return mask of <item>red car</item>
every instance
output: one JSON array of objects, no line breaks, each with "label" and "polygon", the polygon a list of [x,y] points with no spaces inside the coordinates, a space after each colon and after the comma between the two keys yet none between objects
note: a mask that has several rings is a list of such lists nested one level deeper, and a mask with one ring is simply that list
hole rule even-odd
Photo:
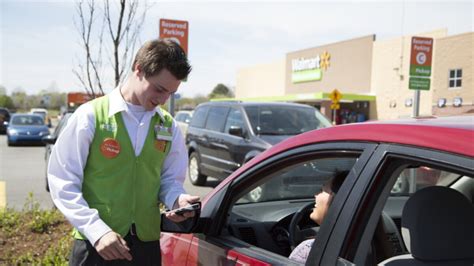
[{"label": "red car", "polygon": [[[295,136],[273,147],[247,163],[222,182],[203,200],[200,216],[181,225],[174,225],[163,219],[161,242],[163,265],[299,265],[303,264],[288,258],[293,248],[306,239],[315,238],[305,265],[403,265],[407,263],[427,263],[473,265],[474,259],[474,115],[445,118],[408,119],[401,121],[373,122],[347,125],[316,130]],[[328,180],[340,171],[349,171],[320,226],[307,216],[315,206],[314,196]],[[256,190],[262,194],[258,201],[253,201],[249,194]],[[402,190],[399,186],[400,180],[406,183]]]}]

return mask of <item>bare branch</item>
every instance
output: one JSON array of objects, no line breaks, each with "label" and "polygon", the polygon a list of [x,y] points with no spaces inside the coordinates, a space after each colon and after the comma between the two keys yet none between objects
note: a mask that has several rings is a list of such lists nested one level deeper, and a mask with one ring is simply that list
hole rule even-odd
[{"label": "bare branch", "polygon": [[[72,70],[74,74],[85,88],[95,94],[99,92],[103,94],[104,79],[109,75],[103,75],[102,70],[104,66],[111,64],[114,79],[112,83],[116,86],[123,81],[128,66],[133,59],[132,55],[142,27],[143,26],[148,5],[146,1],[145,2],[143,13],[138,16],[138,11],[141,3],[137,0],[104,1],[84,0],[76,0],[76,7],[77,15],[75,18],[75,25],[80,37],[80,43],[84,52],[83,63],[77,65],[77,69]],[[102,64],[104,58],[107,61],[105,65]],[[102,9],[96,7],[102,3]],[[107,34],[112,42],[108,42]]]}]

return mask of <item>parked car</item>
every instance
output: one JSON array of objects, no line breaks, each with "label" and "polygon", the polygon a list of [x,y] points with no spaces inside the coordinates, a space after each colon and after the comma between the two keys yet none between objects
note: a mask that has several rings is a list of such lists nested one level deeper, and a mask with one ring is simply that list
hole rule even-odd
[{"label": "parked car", "polygon": [[65,127],[72,113],[65,113],[62,117],[58,124],[53,133],[42,138],[43,143],[45,143],[45,177],[46,191],[50,192],[49,191],[49,187],[47,179],[47,174],[49,162],[49,160],[52,150],[57,139]]},{"label": "parked car", "polygon": [[315,108],[307,105],[288,103],[247,103],[237,102],[212,102],[200,104],[195,110],[187,132],[186,139],[189,155],[189,179],[193,185],[205,185],[208,175],[222,180],[245,163],[273,145],[289,137],[312,130],[331,126],[331,122]]},{"label": "parked car", "polygon": [[7,142],[8,146],[20,144],[32,144],[41,145],[43,136],[49,135],[49,129],[41,115],[31,114],[13,114],[7,124]]},{"label": "parked car", "polygon": [[10,113],[8,109],[0,107],[0,134],[5,134],[6,132],[7,125],[5,122],[9,123],[8,122],[10,119]]},{"label": "parked car", "polygon": [[184,137],[187,133],[187,129],[192,117],[193,111],[181,110],[176,113],[174,118],[178,125]]},{"label": "parked car", "polygon": [[30,113],[31,114],[37,114],[42,116],[45,122],[48,126],[48,127],[52,127],[52,125],[51,118],[49,117],[47,109],[43,108],[31,108]]},{"label": "parked car", "polygon": [[[303,265],[287,258],[293,248],[304,239],[315,238],[306,265],[447,265],[472,265],[474,261],[474,210],[473,206],[474,192],[474,116],[468,116],[354,124],[325,128],[304,133],[281,142],[247,163],[223,181],[202,200],[202,208],[193,220],[174,226],[162,215],[162,233],[160,241],[164,265]],[[318,192],[323,184],[336,173],[346,169],[349,173],[334,197],[322,224],[317,224],[307,217],[315,206],[314,194]],[[427,168],[438,170],[439,176],[434,183],[432,178],[421,188],[414,186],[406,194],[391,193],[397,178],[409,174],[412,184],[417,184],[418,179],[427,180],[423,173]],[[249,201],[246,195],[256,188],[267,183],[274,189],[266,191],[258,202]]]}]

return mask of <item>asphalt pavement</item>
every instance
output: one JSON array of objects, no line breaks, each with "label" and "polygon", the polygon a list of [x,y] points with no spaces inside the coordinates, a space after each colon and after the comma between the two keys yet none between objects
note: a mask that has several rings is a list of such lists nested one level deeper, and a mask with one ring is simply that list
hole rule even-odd
[{"label": "asphalt pavement", "polygon": [[[46,166],[44,157],[45,153],[45,148],[41,146],[21,146],[7,147],[6,135],[0,135],[0,208],[7,206],[19,210],[23,208],[31,192],[33,195],[33,199],[39,203],[41,208],[46,209],[52,208],[53,204],[49,194],[45,189],[45,176]],[[210,178],[205,186],[197,187],[191,184],[186,177],[184,185],[186,191],[190,194],[199,196],[202,198],[212,190],[218,183],[215,179]]]}]

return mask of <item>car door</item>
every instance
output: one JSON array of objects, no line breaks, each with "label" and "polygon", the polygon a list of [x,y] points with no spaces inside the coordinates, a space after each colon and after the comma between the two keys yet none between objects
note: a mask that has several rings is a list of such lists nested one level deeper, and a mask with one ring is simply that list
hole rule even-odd
[{"label": "car door", "polygon": [[[253,142],[249,137],[249,129],[246,125],[243,114],[242,109],[234,107],[230,109],[224,129],[223,141],[224,147],[222,155],[222,159],[228,161],[226,172],[229,175],[246,162],[252,158],[262,150],[263,150],[263,147],[258,147],[258,143]],[[234,127],[238,127],[242,129],[243,136],[230,135],[229,130]],[[250,152],[255,151],[254,154]]]},{"label": "car door", "polygon": [[[376,229],[377,223],[382,212],[398,211],[400,217],[404,203],[410,195],[420,188],[433,185],[449,186],[459,178],[474,179],[474,166],[472,162],[472,158],[424,148],[392,144],[383,144],[378,147],[355,183],[345,203],[341,206],[339,216],[334,222],[332,231],[326,231],[319,235],[317,244],[321,242],[322,246],[314,245],[309,257],[310,265],[372,265],[367,255],[371,253],[371,241]],[[393,203],[393,188],[398,179],[405,176],[407,172],[411,174],[414,188],[408,190],[405,200],[399,205],[399,199]],[[426,168],[431,169],[430,174],[426,175]],[[472,180],[471,185],[467,190],[472,192]],[[394,205],[398,205],[398,210],[394,210]],[[436,180],[432,174],[436,172]],[[391,252],[395,256],[396,250]],[[472,199],[472,194],[467,196]],[[392,244],[397,244],[390,240]]]},{"label": "car door", "polygon": [[201,162],[202,165],[213,173],[213,177],[222,178],[227,177],[229,173],[227,171],[231,162],[224,159],[223,158],[227,151],[227,147],[224,143],[225,134],[223,132],[226,119],[230,108],[226,106],[211,106],[208,113],[208,117],[203,131],[203,142],[200,150]]},{"label": "car door", "polygon": [[[308,203],[314,204],[314,195],[321,186],[316,180],[341,168],[346,168],[350,173],[334,202],[335,208],[321,227],[321,231],[332,229],[331,225],[338,215],[338,208],[342,205],[374,149],[374,145],[365,143],[328,143],[308,146],[278,154],[254,166],[219,190],[206,205],[201,214],[202,219],[208,219],[204,233],[194,235],[188,255],[188,265],[298,265],[298,263],[288,259],[289,251],[278,247],[277,240],[272,238],[273,231],[276,224],[287,222],[293,211]],[[257,202],[255,206],[246,204],[246,195],[256,187],[265,184],[272,183],[276,181],[272,190],[268,190],[269,194],[262,197],[262,202]],[[240,208],[248,208],[250,214],[261,217],[250,222],[248,217],[239,217],[240,213],[247,213]],[[303,174],[307,169],[315,175]],[[300,173],[295,176],[288,176],[288,173]],[[348,157],[353,164],[347,164]],[[313,177],[315,183],[310,183]]]}]

